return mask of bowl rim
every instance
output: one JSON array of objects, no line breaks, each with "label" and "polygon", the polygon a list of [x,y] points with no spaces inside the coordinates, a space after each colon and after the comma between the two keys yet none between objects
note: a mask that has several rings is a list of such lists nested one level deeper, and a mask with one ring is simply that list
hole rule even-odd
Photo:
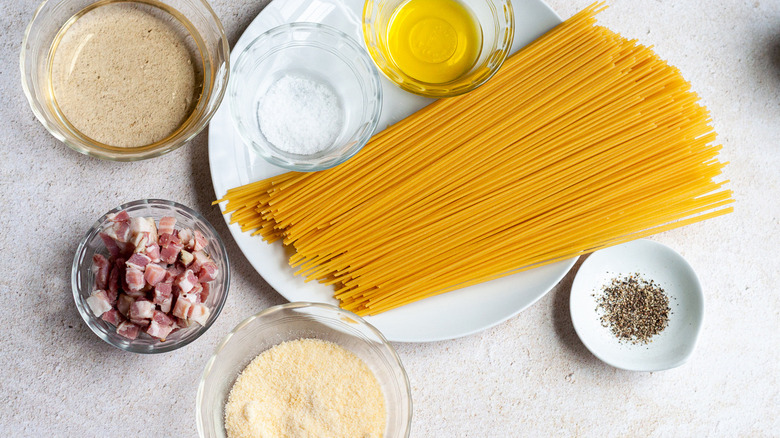
[{"label": "bowl rim", "polygon": [[[195,129],[175,141],[161,143],[154,147],[150,145],[112,149],[105,149],[97,142],[86,142],[74,141],[61,133],[59,129],[50,123],[41,109],[27,78],[29,72],[25,69],[28,41],[35,24],[40,20],[45,7],[49,4],[60,0],[43,0],[36,9],[24,32],[19,58],[19,65],[23,92],[30,108],[36,118],[50,134],[76,152],[89,156],[109,161],[126,162],[138,161],[157,157],[173,151],[187,144],[203,131],[210,121],[222,102],[228,86],[230,73],[230,47],[224,27],[220,19],[207,0],[189,0],[198,3],[205,8],[202,15],[211,19],[211,25],[215,25],[219,38],[219,46],[224,53],[224,68],[215,67],[212,82],[212,96],[214,100],[212,107],[202,113],[199,119],[191,120],[192,112],[176,132],[181,131],[184,127]],[[101,0],[95,0],[95,4]]]},{"label": "bowl rim", "polygon": [[212,371],[218,356],[235,335],[242,329],[255,320],[280,311],[294,309],[316,308],[341,314],[353,320],[373,334],[379,339],[389,352],[392,360],[403,377],[401,383],[405,392],[408,403],[407,422],[403,436],[407,438],[410,434],[413,415],[413,401],[410,382],[405,368],[396,350],[383,334],[375,327],[360,316],[336,306],[323,303],[297,301],[268,307],[246,318],[235,326],[220,342],[207,362],[199,380],[195,404],[197,429],[200,437],[206,437],[203,427],[204,420],[202,416],[200,407],[203,402],[206,382]]},{"label": "bowl rim", "polygon": [[[148,198],[124,203],[112,209],[100,217],[81,238],[74,255],[71,270],[71,288],[75,304],[80,315],[92,332],[105,342],[120,350],[132,353],[145,354],[156,354],[169,352],[185,346],[193,342],[206,332],[218,318],[226,302],[230,287],[231,272],[228,254],[221,237],[216,230],[206,218],[196,211],[182,204],[173,201],[153,198]],[[154,346],[150,348],[140,349],[133,348],[133,344],[126,348],[118,345],[108,336],[98,329],[93,317],[86,312],[87,304],[79,292],[78,276],[80,255],[85,249],[89,236],[104,223],[109,215],[139,205],[148,205],[176,207],[185,211],[190,214],[203,224],[216,238],[217,251],[224,257],[225,266],[224,279],[225,290],[220,299],[211,310],[212,314],[205,326],[201,326],[194,332],[192,336],[175,343],[162,347]]]},{"label": "bowl rim", "polygon": [[[286,23],[271,28],[254,38],[238,53],[231,70],[233,79],[228,85],[228,104],[231,122],[244,144],[269,163],[292,171],[305,172],[325,170],[339,165],[356,155],[368,143],[375,132],[381,116],[384,97],[384,92],[377,67],[367,50],[355,38],[332,26],[321,23],[303,21]],[[336,38],[352,48],[354,52],[367,68],[368,74],[365,78],[365,86],[360,88],[370,93],[360,93],[368,102],[370,116],[359,126],[365,126],[363,134],[356,139],[353,146],[336,158],[324,163],[316,163],[303,165],[290,162],[287,157],[280,157],[272,153],[268,149],[263,141],[258,141],[249,135],[249,130],[232,114],[239,113],[235,97],[239,94],[238,70],[253,58],[262,59],[279,51],[276,46],[272,46],[259,57],[249,57],[249,53],[260,44],[279,35],[292,34],[299,31],[307,31],[315,34],[325,34]],[[324,49],[348,65],[357,63],[336,51],[327,49],[318,44],[318,40],[313,39],[309,41],[302,41],[282,49],[305,47],[312,47]]]}]

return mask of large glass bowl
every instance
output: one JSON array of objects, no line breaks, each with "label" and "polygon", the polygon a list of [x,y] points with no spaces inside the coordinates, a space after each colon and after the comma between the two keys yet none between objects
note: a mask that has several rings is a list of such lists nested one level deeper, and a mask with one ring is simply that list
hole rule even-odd
[{"label": "large glass bowl", "polygon": [[[137,353],[161,353],[171,351],[191,343],[208,330],[220,314],[227,297],[230,283],[230,269],[227,253],[223,243],[217,232],[205,218],[195,211],[183,205],[170,201],[155,199],[135,201],[120,205],[102,216],[88,231],[77,248],[72,267],[72,288],[75,302],[81,316],[93,332],[104,341],[122,350]],[[153,217],[157,223],[161,217],[172,216],[177,219],[176,229],[184,227],[199,231],[206,237],[208,244],[204,250],[217,265],[219,271],[216,279],[210,283],[210,292],[205,304],[210,308],[210,315],[204,326],[194,323],[187,328],[174,331],[163,341],[155,339],[145,333],[140,333],[134,341],[116,334],[116,328],[95,315],[85,301],[92,293],[95,275],[92,270],[93,255],[99,253],[108,258],[108,252],[99,234],[109,226],[108,215],[126,210],[131,217]]]},{"label": "large glass bowl", "polygon": [[225,438],[224,411],[230,390],[240,372],[260,353],[280,343],[305,338],[315,338],[335,343],[355,354],[369,367],[376,377],[384,393],[387,415],[385,438],[408,437],[411,425],[412,403],[409,382],[405,371],[396,352],[380,332],[357,315],[330,305],[298,302],[271,307],[252,316],[241,323],[224,339],[206,365],[197,392],[196,410],[199,435],[203,438]]},{"label": "large glass bowl", "polygon": [[23,89],[34,114],[50,133],[73,149],[84,154],[104,159],[119,161],[135,161],[155,157],[174,150],[192,139],[206,126],[221,102],[227,86],[229,70],[229,46],[222,24],[206,0],[173,0],[135,1],[149,5],[162,4],[172,8],[180,14],[178,18],[195,41],[202,63],[203,86],[199,100],[187,120],[171,136],[152,144],[135,147],[118,147],[105,144],[90,138],[71,125],[54,102],[53,93],[49,84],[50,50],[59,31],[74,15],[86,8],[109,3],[105,0],[46,0],[39,6],[25,33],[20,58],[20,66]]},{"label": "large glass bowl", "polygon": [[454,96],[466,93],[480,86],[492,77],[499,69],[508,55],[513,41],[514,31],[514,18],[511,0],[463,0],[464,4],[473,12],[480,26],[482,35],[482,45],[477,58],[471,69],[456,79],[443,83],[429,83],[418,80],[404,73],[388,54],[388,40],[387,29],[396,9],[409,0],[369,0],[365,2],[363,13],[363,34],[368,51],[379,69],[391,81],[405,90],[423,96],[437,98]]},{"label": "large glass bowl", "polygon": [[[382,109],[382,90],[378,73],[365,49],[349,36],[331,26],[315,23],[300,22],[282,25],[267,31],[256,38],[239,54],[234,65],[228,92],[228,99],[233,124],[246,144],[271,164],[295,171],[316,171],[336,166],[356,154],[368,141],[376,129]],[[269,88],[287,74],[303,77],[328,85],[336,94],[343,112],[342,127],[332,143],[319,152],[307,155],[290,153],[274,145],[264,136],[257,116],[259,106]]]}]

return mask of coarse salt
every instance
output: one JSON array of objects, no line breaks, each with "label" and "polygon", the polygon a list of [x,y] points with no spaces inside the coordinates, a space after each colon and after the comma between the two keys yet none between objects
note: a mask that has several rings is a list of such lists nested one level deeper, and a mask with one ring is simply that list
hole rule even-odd
[{"label": "coarse salt", "polygon": [[336,93],[329,85],[306,77],[291,75],[285,75],[269,87],[268,91],[258,104],[258,119],[261,131],[268,141],[279,149],[289,153],[304,155],[311,155],[321,151],[332,145],[341,130],[343,118],[343,111]]}]

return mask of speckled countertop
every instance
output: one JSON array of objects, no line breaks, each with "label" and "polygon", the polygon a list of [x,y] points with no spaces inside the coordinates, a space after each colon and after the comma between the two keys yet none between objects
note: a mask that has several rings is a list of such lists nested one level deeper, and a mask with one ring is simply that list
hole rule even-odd
[{"label": "speckled countertop", "polygon": [[[285,301],[254,271],[235,244],[216,208],[209,206],[214,196],[209,171],[205,131],[190,144],[166,156],[138,163],[109,163],[77,154],[50,136],[31,113],[20,86],[18,59],[23,32],[38,4],[37,0],[5,0],[0,3],[0,112],[2,139],[0,150],[0,346],[0,437],[74,436],[83,437],[147,436],[196,437],[194,406],[197,382],[207,359],[222,336],[249,314]],[[413,437],[618,436],[780,436],[780,257],[776,254],[780,241],[780,4],[777,0],[711,1],[613,0],[599,19],[610,28],[651,46],[672,64],[678,66],[711,111],[736,199],[734,214],[653,237],[685,255],[704,283],[707,320],[697,349],[689,363],[672,370],[654,373],[623,372],[604,364],[588,352],[574,333],[568,311],[568,294],[578,265],[543,299],[513,319],[481,333],[452,341],[395,345],[408,371],[414,398]],[[120,203],[147,197],[172,199],[201,211],[225,238],[234,272],[229,299],[216,324],[194,344],[170,354],[147,356],[124,353],[100,341],[80,319],[71,296],[69,269],[78,240],[98,216]],[[268,1],[212,0],[232,44]],[[564,19],[589,4],[590,0],[548,1]]]}]

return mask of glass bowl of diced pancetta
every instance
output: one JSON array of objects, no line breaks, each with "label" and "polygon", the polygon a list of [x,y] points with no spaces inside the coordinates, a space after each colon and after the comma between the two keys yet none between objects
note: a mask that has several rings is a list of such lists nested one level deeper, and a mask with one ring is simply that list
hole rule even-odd
[{"label": "glass bowl of diced pancetta", "polygon": [[203,216],[186,206],[168,200],[146,199],[123,204],[102,216],[87,233],[77,248],[72,268],[72,286],[75,302],[82,317],[93,332],[107,343],[123,350],[138,353],[161,353],[179,348],[195,340],[210,327],[219,315],[228,294],[230,273],[226,249],[217,232]]}]

